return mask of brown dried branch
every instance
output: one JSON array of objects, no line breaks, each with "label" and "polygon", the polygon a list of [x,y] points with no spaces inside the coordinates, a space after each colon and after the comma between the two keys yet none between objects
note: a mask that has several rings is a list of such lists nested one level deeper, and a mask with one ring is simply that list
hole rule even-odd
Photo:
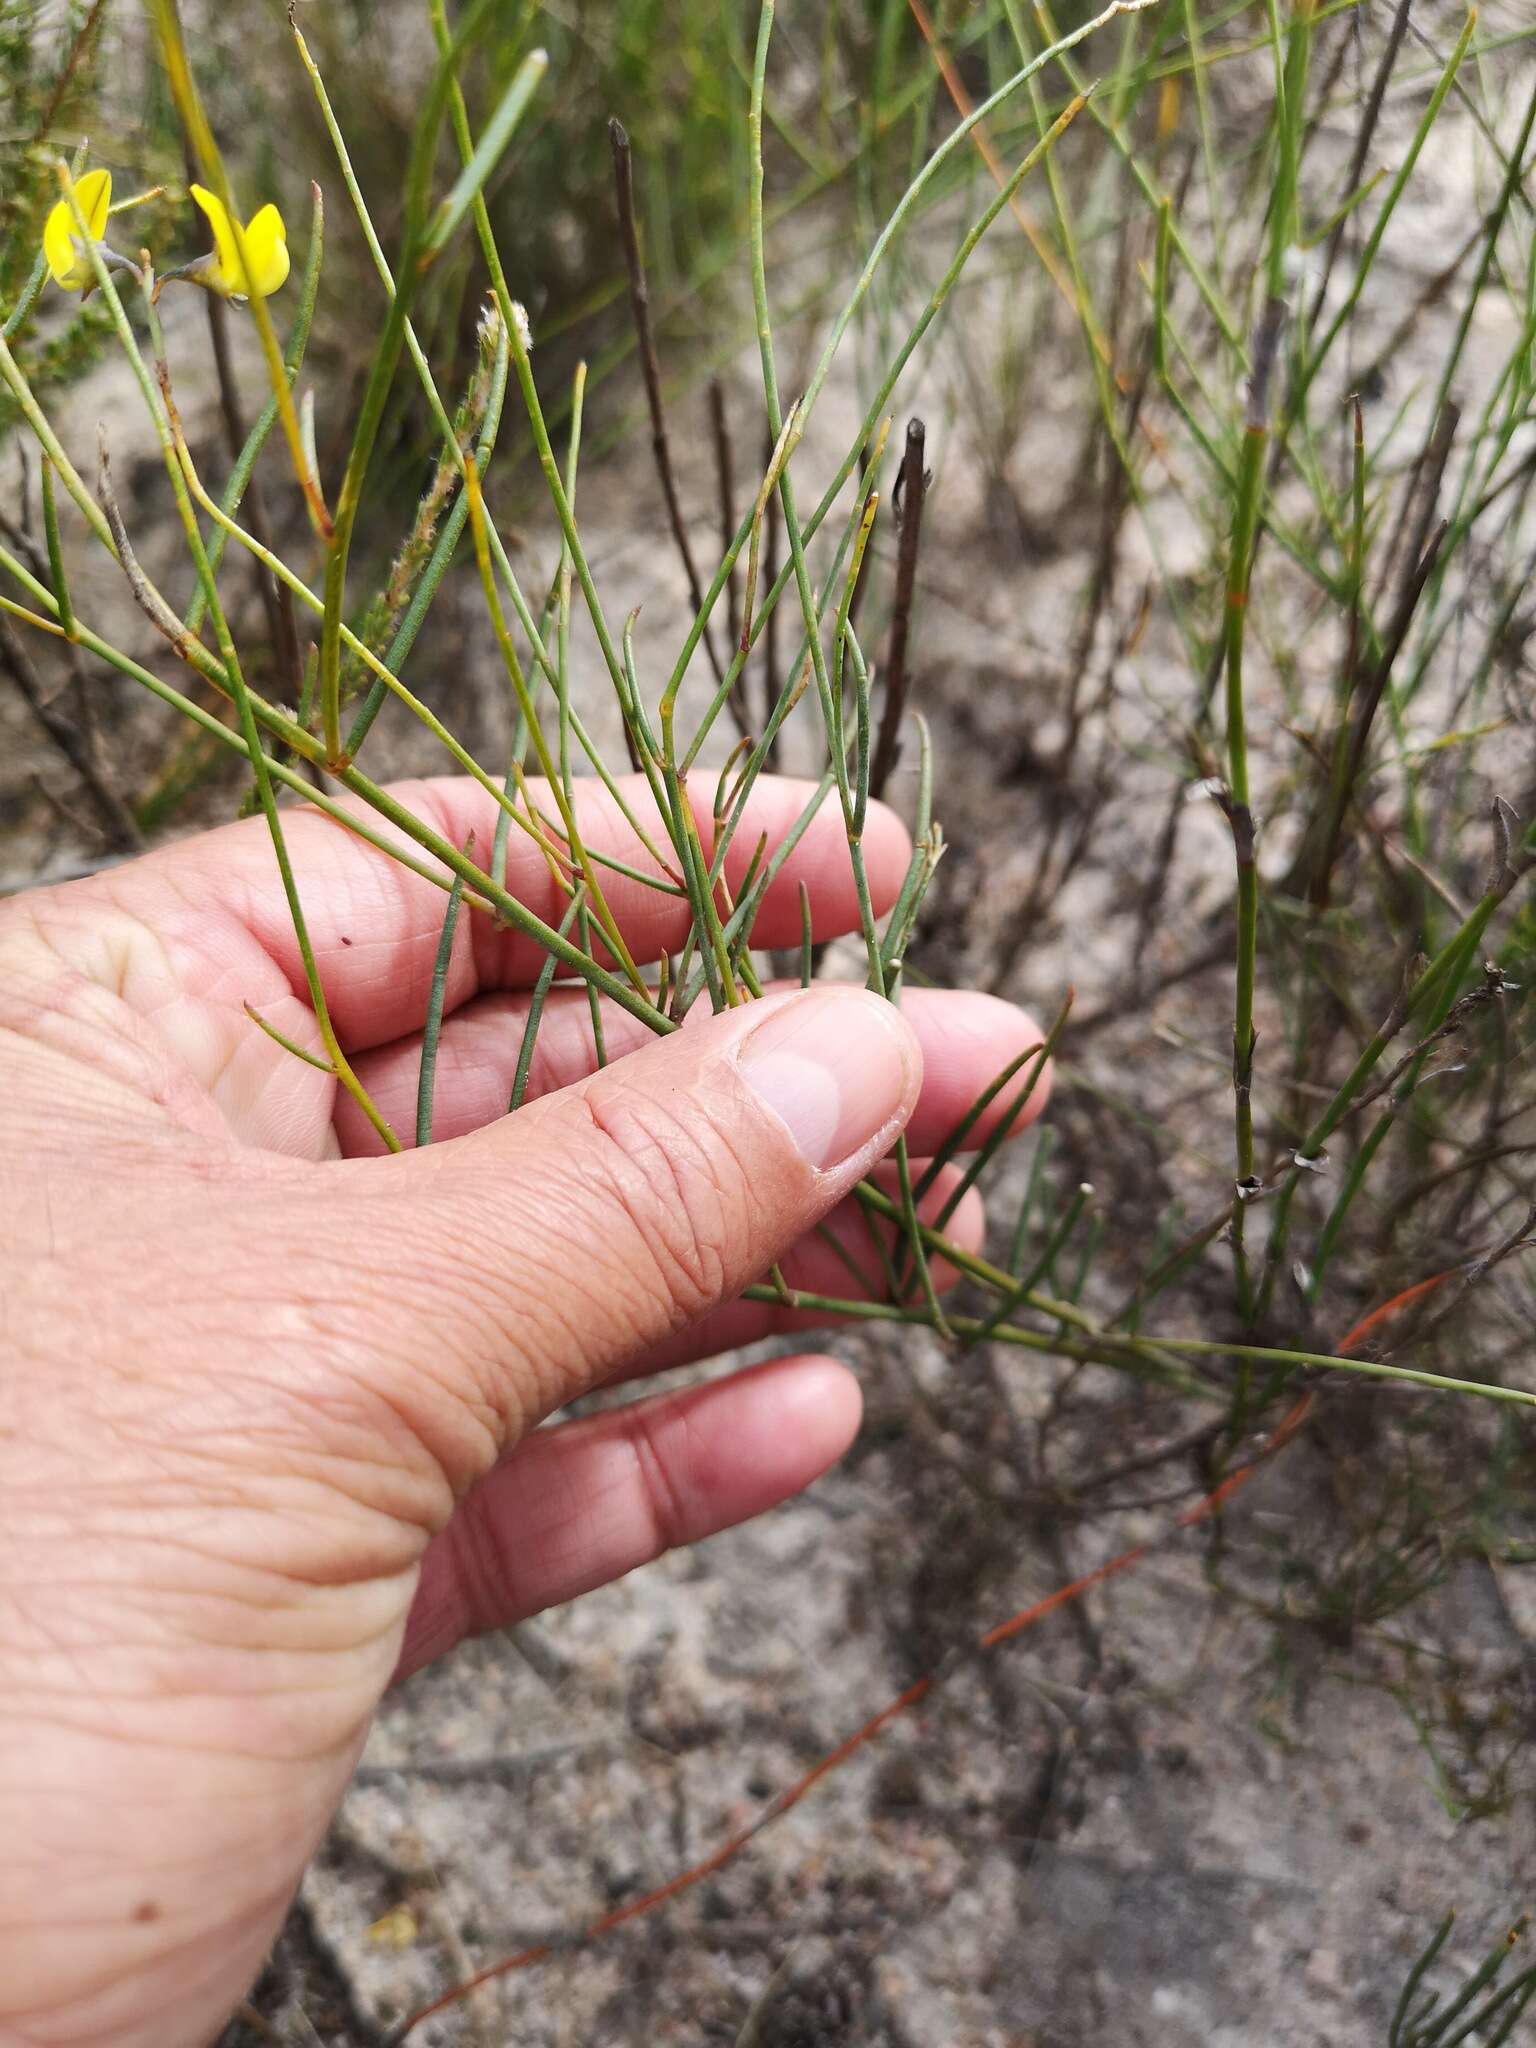
[{"label": "brown dried branch", "polygon": [[134,552],[112,484],[106,435],[102,430],[98,440],[98,495],[121,565],[136,603],[182,659],[195,667],[199,666],[194,650],[206,652],[143,571]]},{"label": "brown dried branch", "polygon": [[[719,517],[722,554],[729,551],[736,531],[734,456],[721,378],[715,373],[709,378],[708,390],[719,505]],[[728,646],[736,648],[740,635],[740,593],[737,571],[739,564],[733,564],[725,588]]]},{"label": "brown dried branch", "polygon": [[1443,521],[1406,579],[1378,657],[1367,675],[1348,737],[1340,734],[1338,743],[1343,749],[1340,772],[1328,793],[1327,804],[1312,838],[1318,849],[1307,884],[1308,901],[1319,911],[1328,906],[1333,872],[1339,856],[1345,821],[1354,797],[1374,719],[1425,588],[1434,569],[1449,528]]},{"label": "brown dried branch", "polygon": [[[652,449],[671,530],[688,585],[690,599],[696,616],[704,610],[704,593],[690,543],[676,485],[662,395],[660,367],[651,319],[649,293],[640,246],[632,176],[632,158],[629,137],[616,117],[608,123],[614,171],[616,201],[641,367],[650,418]],[[701,638],[717,682],[723,681],[725,672],[707,621]],[[742,708],[733,700],[732,708],[742,726]]]},{"label": "brown dried branch", "polygon": [[900,758],[902,721],[910,686],[908,659],[911,609],[924,506],[930,478],[925,466],[925,424],[916,416],[908,422],[903,458],[892,498],[899,522],[895,591],[886,666],[884,703],[870,773],[870,794],[880,798]]},{"label": "brown dried branch", "polygon": [[[98,753],[93,722],[67,715],[51,700],[27,648],[7,617],[0,613],[0,665],[6,669],[36,723],[74,771],[87,791],[109,846],[115,851],[131,851],[143,843],[135,819],[115,787]],[[84,678],[77,673],[76,680],[83,696]]]}]

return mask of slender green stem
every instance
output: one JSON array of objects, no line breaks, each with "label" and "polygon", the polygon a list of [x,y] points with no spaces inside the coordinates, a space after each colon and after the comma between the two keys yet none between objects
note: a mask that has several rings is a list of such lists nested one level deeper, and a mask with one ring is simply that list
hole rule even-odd
[{"label": "slender green stem", "polygon": [[[27,279],[15,305],[0,327],[0,337],[8,341],[23,325],[40,295],[48,279],[49,270],[46,256],[40,248]],[[79,158],[78,151],[74,173],[78,176]]]},{"label": "slender green stem", "polygon": [[927,1192],[950,1161],[961,1151],[975,1126],[1024,1067],[1029,1069],[1021,1086],[996,1121],[989,1143],[994,1148],[1011,1134],[1034,1093],[1066,1026],[1074,997],[1070,990],[1043,1041],[1022,1049],[980,1093],[937,1148],[918,1185],[919,1196]]},{"label": "slender green stem", "polygon": [[1257,1190],[1252,1102],[1258,910],[1257,866],[1248,761],[1244,660],[1253,557],[1262,501],[1268,431],[1268,382],[1281,334],[1285,302],[1276,296],[1268,301],[1254,344],[1225,590],[1224,632],[1229,813],[1235,848],[1237,891],[1236,919],[1237,941],[1232,1074],[1235,1106],[1236,1172],[1232,1218],[1232,1238],[1239,1304],[1246,1319],[1252,1316],[1253,1300],[1245,1243],[1246,1205]]},{"label": "slender green stem", "polygon": [[45,454],[41,463],[42,493],[46,543],[52,581],[58,604],[59,626],[65,638],[73,642],[78,638],[70,596],[58,520],[53,465]]},{"label": "slender green stem", "polygon": [[[1299,1370],[1338,1371],[1435,1391],[1463,1394],[1511,1405],[1536,1408],[1536,1393],[1495,1383],[1463,1380],[1382,1362],[1316,1352],[1159,1334],[1136,1342],[1177,1356],[1223,1358],[1274,1365],[1287,1373]],[[1180,1392],[1202,1399],[1222,1398],[1211,1385],[1186,1374],[1170,1375],[1131,1347],[1132,1341],[1101,1332],[1082,1341],[1046,1335],[1004,1322],[988,1332],[989,1340],[1026,1348],[1046,1356],[1106,1365],[1175,1387]],[[874,1321],[932,1327],[934,1320],[928,1308],[790,1290],[787,1297],[771,1285],[754,1285],[743,1292],[746,1299],[794,1311],[837,1319]],[[953,1336],[977,1340],[985,1327],[979,1318],[952,1315],[947,1319]]]},{"label": "slender green stem", "polygon": [[247,1001],[242,1006],[247,1017],[267,1036],[289,1054],[304,1063],[334,1078],[336,1071],[330,1059],[321,1057],[303,1047],[276,1027]]},{"label": "slender green stem", "polygon": [[[545,958],[532,990],[509,1101],[509,1113],[517,1111],[525,1100],[537,1038],[549,992],[559,963],[555,953],[551,950]],[[559,936],[564,939],[576,921],[582,902],[581,890],[579,886],[562,919]]]},{"label": "slender green stem", "polygon": [[423,1031],[419,1067],[415,1130],[415,1144],[419,1149],[432,1143],[433,1107],[437,1059],[443,1021],[447,982],[464,888],[464,877],[456,875],[451,884],[431,981]]}]

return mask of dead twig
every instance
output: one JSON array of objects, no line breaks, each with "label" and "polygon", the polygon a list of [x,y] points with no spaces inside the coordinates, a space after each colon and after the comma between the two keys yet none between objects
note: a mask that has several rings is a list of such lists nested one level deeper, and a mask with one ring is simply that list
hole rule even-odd
[{"label": "dead twig", "polygon": [[886,664],[884,703],[870,773],[871,795],[881,797],[901,755],[901,723],[911,683],[908,662],[911,612],[924,506],[930,477],[925,465],[925,423],[916,416],[908,422],[903,456],[893,496],[893,507],[899,519],[895,590]]},{"label": "dead twig", "polygon": [[[616,201],[642,374],[650,417],[652,449],[672,534],[686,579],[695,616],[704,611],[704,596],[678,494],[663,403],[660,368],[651,318],[649,292],[641,251],[633,188],[631,145],[623,124],[615,118],[609,121],[609,135],[614,171]],[[723,682],[725,672],[707,620],[701,638],[717,682]],[[732,709],[741,730],[746,733],[742,710],[733,693]]]},{"label": "dead twig", "polygon": [[[709,378],[708,391],[719,506],[719,524],[722,553],[729,552],[736,530],[736,489],[734,473],[734,453],[725,403],[723,384],[717,373]],[[728,645],[734,649],[739,643],[741,626],[738,564],[733,564],[725,588]]]},{"label": "dead twig", "polygon": [[1339,856],[1345,821],[1354,796],[1374,720],[1396,661],[1406,639],[1421,598],[1436,565],[1449,527],[1443,521],[1406,579],[1380,651],[1359,694],[1360,702],[1347,735],[1341,730],[1334,747],[1337,764],[1314,842],[1318,848],[1307,887],[1308,900],[1319,911],[1328,905],[1334,868]]},{"label": "dead twig", "polygon": [[181,659],[198,669],[197,653],[207,652],[146,576],[133,550],[111,479],[108,447],[104,429],[98,439],[98,496],[129,587],[135,601]]},{"label": "dead twig", "polygon": [[116,789],[97,751],[94,724],[66,714],[51,700],[23,642],[7,618],[0,613],[0,664],[6,669],[36,723],[78,776],[90,799],[111,851],[130,851],[141,845],[142,838],[132,813]]}]

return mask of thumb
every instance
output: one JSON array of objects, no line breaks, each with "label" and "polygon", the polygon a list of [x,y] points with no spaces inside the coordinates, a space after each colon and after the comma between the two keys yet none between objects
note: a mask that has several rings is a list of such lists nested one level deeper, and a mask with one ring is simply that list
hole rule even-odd
[{"label": "thumb", "polygon": [[[482,1417],[489,1405],[503,1447],[556,1407],[608,1378],[621,1364],[759,1279],[892,1146],[915,1106],[922,1074],[918,1041],[895,1007],[862,989],[830,986],[762,999],[671,1035],[512,1116],[465,1137],[374,1166],[399,1175],[394,1192],[407,1203],[403,1225],[414,1284],[390,1288],[390,1300],[422,1302],[430,1319],[438,1389],[447,1378]],[[423,1291],[423,1261],[452,1278]],[[396,1320],[391,1350],[402,1356],[401,1329]]]}]

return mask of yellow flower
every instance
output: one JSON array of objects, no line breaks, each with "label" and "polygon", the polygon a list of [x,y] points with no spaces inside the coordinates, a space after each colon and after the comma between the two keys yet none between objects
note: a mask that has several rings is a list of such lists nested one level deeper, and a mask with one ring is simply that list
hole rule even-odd
[{"label": "yellow flower", "polygon": [[244,251],[251,268],[249,276],[237,249],[233,225],[224,205],[214,193],[195,183],[190,188],[192,196],[212,224],[216,254],[198,280],[230,297],[249,297],[252,276],[263,297],[278,291],[289,275],[290,262],[286,241],[286,227],[276,205],[265,204],[243,228]]},{"label": "yellow flower", "polygon": [[[81,244],[75,220],[67,199],[62,199],[51,209],[44,227],[43,249],[52,277],[63,288],[82,292],[93,286],[95,274],[87,252]],[[111,172],[100,169],[88,172],[74,183],[74,194],[92,242],[99,242],[104,234],[110,208],[112,185]]]}]

